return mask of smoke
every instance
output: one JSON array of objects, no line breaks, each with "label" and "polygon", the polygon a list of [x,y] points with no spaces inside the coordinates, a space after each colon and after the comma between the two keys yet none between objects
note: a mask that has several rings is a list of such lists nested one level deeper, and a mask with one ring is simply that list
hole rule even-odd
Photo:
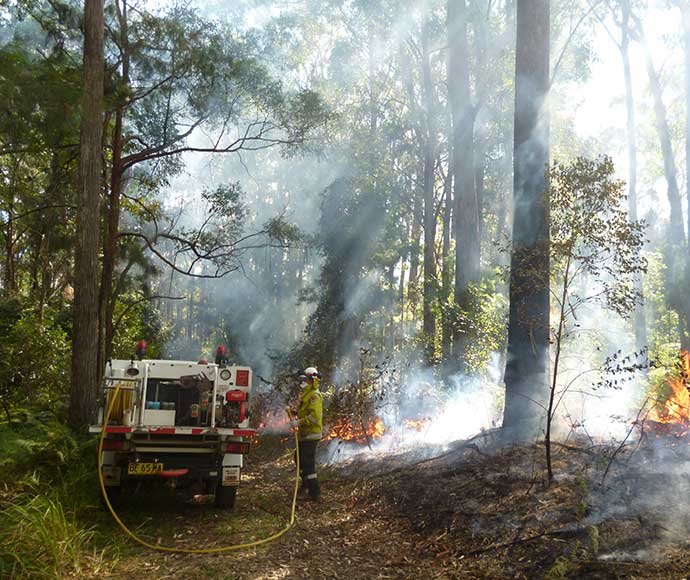
[{"label": "smoke", "polygon": [[612,547],[599,557],[604,560],[645,561],[663,558],[665,548],[675,545],[685,545],[690,531],[690,507],[685,499],[690,491],[690,451],[686,440],[675,440],[671,437],[656,437],[651,432],[642,443],[638,440],[642,433],[638,430],[627,446],[620,449],[615,458],[609,456],[610,466],[605,457],[603,463],[609,471],[607,479],[593,484],[589,497],[591,513],[582,524],[604,526],[620,525],[622,532],[619,537],[614,536],[607,544]]},{"label": "smoke", "polygon": [[[447,449],[454,442],[470,438],[486,430],[499,426],[502,413],[503,391],[501,384],[502,374],[499,364],[499,357],[494,355],[485,375],[471,377],[458,373],[442,380],[434,376],[433,370],[420,368],[413,364],[396,379],[398,388],[388,389],[377,405],[377,418],[381,420],[385,430],[381,436],[374,436],[366,443],[335,440],[329,442],[323,455],[326,462],[339,463],[361,454],[378,455],[415,450],[415,458]],[[392,367],[405,368],[404,360],[391,363]]]}]

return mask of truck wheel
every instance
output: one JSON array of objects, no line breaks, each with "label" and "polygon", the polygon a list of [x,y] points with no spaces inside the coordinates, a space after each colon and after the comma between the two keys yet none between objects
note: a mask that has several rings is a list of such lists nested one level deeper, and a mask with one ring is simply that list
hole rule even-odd
[{"label": "truck wheel", "polygon": [[203,485],[202,489],[206,495],[211,495],[215,494],[216,489],[218,482],[217,476],[216,477],[208,478],[203,480]]},{"label": "truck wheel", "polygon": [[219,483],[216,488],[215,499],[214,503],[216,507],[227,509],[233,508],[235,504],[237,490],[237,486],[223,486]]}]

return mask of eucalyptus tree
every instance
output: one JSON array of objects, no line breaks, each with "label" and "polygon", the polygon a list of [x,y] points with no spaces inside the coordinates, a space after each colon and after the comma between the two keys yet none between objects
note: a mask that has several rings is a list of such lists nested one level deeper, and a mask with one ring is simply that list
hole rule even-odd
[{"label": "eucalyptus tree", "polygon": [[84,8],[84,84],[81,113],[81,126],[77,217],[76,221],[74,318],[72,340],[72,385],[69,410],[70,423],[76,428],[88,425],[95,404],[99,375],[97,351],[98,335],[98,261],[102,167],[101,152],[103,125],[104,57],[104,11],[103,0],[86,0]]},{"label": "eucalyptus tree", "polygon": [[[550,18],[549,2],[545,0],[518,0],[515,83],[514,166],[514,209],[510,280],[510,304],[507,363],[505,372],[506,396],[503,426],[508,436],[520,439],[533,436],[538,430],[547,398],[549,339],[549,216],[548,183],[545,174],[549,159],[549,142],[548,97],[550,78],[549,64]],[[533,276],[535,271],[541,274],[537,277]]]},{"label": "eucalyptus tree", "polygon": [[[144,284],[135,272],[149,268],[152,260],[193,276],[200,261],[211,264],[204,275],[221,276],[237,265],[239,233],[226,227],[228,212],[238,210],[239,204],[208,200],[213,212],[200,229],[175,229],[176,219],[165,215],[159,193],[183,167],[182,155],[191,152],[232,154],[275,147],[288,154],[304,146],[311,130],[329,118],[321,99],[309,89],[286,90],[261,61],[261,49],[251,36],[201,17],[189,5],[177,4],[152,13],[144,3],[118,0],[104,7],[104,59],[99,72],[105,79],[104,97],[97,100],[104,106],[103,136],[95,150],[92,142],[89,153],[105,160],[98,192],[107,200],[104,215],[103,259],[100,274],[99,338],[89,341],[89,348],[98,348],[100,359],[111,354],[115,327],[113,320],[118,301],[131,283]],[[24,20],[37,23],[48,40],[48,54],[58,54],[64,61],[77,60],[81,47],[81,9],[76,1],[25,0],[13,6]],[[67,97],[75,75],[59,76],[54,66],[56,77],[50,79],[64,111],[80,111],[75,99]],[[79,151],[76,142],[42,142],[23,149],[61,161],[62,151]],[[284,225],[279,219],[246,236],[247,244],[286,234]],[[17,244],[15,215],[25,210],[14,205],[4,226],[15,249]],[[9,156],[24,153],[13,141],[3,139],[1,152]],[[31,54],[35,46],[29,39],[21,47],[20,54]],[[98,251],[98,238],[87,241],[91,254]],[[77,293],[82,294],[81,277],[74,283]],[[90,270],[89,281],[99,278],[98,270]],[[142,285],[142,299],[152,295]],[[70,202],[64,206],[94,207]],[[80,217],[78,234],[93,230],[83,230]],[[93,312],[86,310],[91,325]],[[46,107],[32,107],[44,113]],[[2,85],[11,93],[12,85]],[[60,178],[64,171],[53,171]]]},{"label": "eucalyptus tree", "polygon": [[[327,114],[318,95],[307,89],[288,93],[260,61],[258,49],[249,38],[215,21],[203,18],[188,5],[176,5],[155,14],[126,0],[117,0],[111,6],[108,41],[111,81],[108,138],[110,152],[107,224],[101,287],[102,354],[107,358],[111,354],[113,335],[112,321],[117,299],[114,276],[121,239],[136,237],[160,259],[164,255],[154,249],[158,241],[175,236],[195,265],[199,260],[219,263],[215,272],[204,276],[223,276],[227,271],[223,264],[238,248],[231,242],[216,241],[213,248],[200,248],[199,239],[208,240],[208,231],[183,234],[168,231],[165,237],[158,227],[150,237],[143,228],[135,233],[120,232],[121,202],[123,196],[136,204],[145,203],[145,198],[137,195],[136,181],[127,189],[127,174],[159,186],[180,170],[181,155],[190,152],[232,154],[275,147],[291,151],[304,143],[311,128],[325,121]],[[182,273],[194,276],[194,267],[185,267]],[[180,268],[168,262],[167,266]]]},{"label": "eucalyptus tree", "polygon": [[[467,305],[470,286],[479,282],[480,274],[480,254],[479,205],[476,186],[475,148],[474,129],[476,110],[472,100],[470,80],[470,58],[468,46],[468,9],[465,0],[449,0],[447,8],[448,18],[448,91],[452,122],[452,171],[454,190],[454,230],[456,246],[455,259],[455,303],[460,310]],[[466,340],[455,324],[453,356],[461,359],[466,347]]]},{"label": "eucalyptus tree", "polygon": [[678,171],[673,148],[673,142],[666,107],[663,96],[663,88],[661,78],[654,64],[652,53],[646,38],[643,23],[638,14],[631,14],[635,27],[633,32],[643,46],[650,90],[653,99],[655,124],[663,161],[664,175],[667,186],[667,196],[670,208],[669,225],[669,246],[665,251],[668,270],[667,277],[667,294],[671,307],[677,312],[679,324],[678,330],[681,346],[685,350],[690,350],[690,303],[686,296],[687,265],[685,257],[687,253],[686,238],[681,197],[678,180]]}]

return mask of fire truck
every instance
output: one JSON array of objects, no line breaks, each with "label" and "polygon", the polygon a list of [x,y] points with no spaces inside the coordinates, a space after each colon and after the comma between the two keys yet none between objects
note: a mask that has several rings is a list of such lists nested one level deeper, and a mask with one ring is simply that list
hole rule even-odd
[{"label": "fire truck", "polygon": [[222,508],[233,508],[240,481],[244,455],[248,453],[251,444],[246,440],[257,432],[249,427],[248,401],[253,377],[252,368],[228,364],[226,347],[218,347],[215,363],[144,359],[146,344],[142,341],[137,346],[138,357],[130,360],[110,360],[106,365],[97,423],[90,426],[90,433],[101,435],[108,408],[110,412],[105,430],[101,460],[102,475],[111,503],[123,501],[135,483],[147,480],[174,480],[175,484],[201,483],[207,494],[215,494],[215,505]]}]

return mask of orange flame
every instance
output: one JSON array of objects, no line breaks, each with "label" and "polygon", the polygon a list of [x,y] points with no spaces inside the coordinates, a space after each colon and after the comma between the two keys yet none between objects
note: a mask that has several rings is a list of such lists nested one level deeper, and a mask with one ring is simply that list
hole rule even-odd
[{"label": "orange flame", "polygon": [[266,430],[278,432],[289,430],[290,426],[290,422],[289,419],[284,411],[274,411],[272,410],[265,413],[260,422],[258,428],[261,430]]},{"label": "orange flame", "polygon": [[413,429],[419,432],[426,428],[429,423],[431,419],[430,417],[426,417],[421,419],[416,420],[410,419],[403,419],[403,425],[408,428]]},{"label": "orange flame", "polygon": [[378,438],[384,435],[386,430],[382,420],[378,417],[373,417],[364,425],[354,426],[351,421],[344,420],[332,426],[327,439],[339,439],[343,441],[351,441],[361,443],[365,443],[369,440]]},{"label": "orange flame", "polygon": [[683,351],[681,355],[681,372],[679,378],[668,378],[668,385],[673,389],[668,399],[662,404],[657,404],[650,414],[650,419],[659,423],[669,424],[676,423],[690,425],[690,391],[688,387],[688,377],[690,377],[690,353]]}]

